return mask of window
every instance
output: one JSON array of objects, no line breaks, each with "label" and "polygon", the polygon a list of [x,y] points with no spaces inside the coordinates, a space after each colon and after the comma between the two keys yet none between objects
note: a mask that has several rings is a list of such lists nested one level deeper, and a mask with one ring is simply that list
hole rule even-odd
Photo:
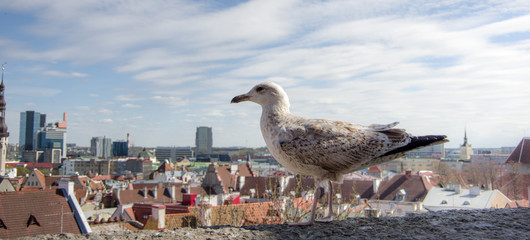
[{"label": "window", "polygon": [[7,229],[7,227],[4,223],[2,219],[0,219],[0,229],[3,229],[1,228],[6,229]]},{"label": "window", "polygon": [[447,201],[446,200],[442,200],[441,204],[447,204]]},{"label": "window", "polygon": [[31,215],[30,216],[27,223],[27,227],[32,226],[30,225],[35,225],[40,226],[40,225],[36,219],[35,216]]}]

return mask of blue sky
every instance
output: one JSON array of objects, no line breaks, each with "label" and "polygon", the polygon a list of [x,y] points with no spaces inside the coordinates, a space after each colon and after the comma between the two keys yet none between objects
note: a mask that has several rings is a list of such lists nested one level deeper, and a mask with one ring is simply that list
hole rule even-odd
[{"label": "blue sky", "polygon": [[68,142],[88,147],[91,136],[104,136],[123,140],[129,132],[132,144],[143,146],[193,146],[196,126],[213,126],[214,146],[236,146],[259,147],[265,145],[259,129],[260,106],[251,103],[229,104],[232,97],[246,92],[258,82],[273,81],[283,86],[290,96],[292,113],[309,117],[348,121],[361,124],[400,122],[400,126],[415,134],[447,134],[451,141],[446,147],[455,147],[462,143],[465,127],[473,147],[515,146],[530,129],[530,1],[271,1],[265,0],[251,1],[4,1],[0,3],[0,62],[7,62],[5,76],[8,124],[11,143],[18,143],[20,111],[33,110],[47,114],[48,122],[61,120],[62,112],[68,112]]}]

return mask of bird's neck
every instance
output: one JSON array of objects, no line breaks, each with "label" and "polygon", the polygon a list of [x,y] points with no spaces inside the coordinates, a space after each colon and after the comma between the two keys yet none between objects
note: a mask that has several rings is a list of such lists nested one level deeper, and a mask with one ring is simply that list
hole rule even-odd
[{"label": "bird's neck", "polygon": [[263,122],[267,122],[271,125],[268,126],[272,126],[278,124],[278,120],[279,121],[284,117],[290,115],[289,106],[290,105],[279,104],[277,105],[272,105],[264,107],[262,107],[262,112],[261,121]]}]

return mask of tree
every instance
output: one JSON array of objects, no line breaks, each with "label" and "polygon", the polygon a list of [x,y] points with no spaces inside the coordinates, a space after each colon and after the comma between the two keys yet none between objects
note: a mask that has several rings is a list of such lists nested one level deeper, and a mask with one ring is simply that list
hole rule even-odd
[{"label": "tree", "polygon": [[26,168],[22,166],[18,166],[16,167],[17,171],[17,176],[25,176],[25,175],[30,173],[29,169]]}]

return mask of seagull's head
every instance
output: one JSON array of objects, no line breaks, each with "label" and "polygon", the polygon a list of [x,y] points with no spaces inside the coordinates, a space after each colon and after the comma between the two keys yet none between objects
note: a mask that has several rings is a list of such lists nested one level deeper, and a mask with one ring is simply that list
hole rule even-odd
[{"label": "seagull's head", "polygon": [[231,103],[237,103],[245,101],[250,101],[259,104],[263,107],[270,107],[274,106],[285,107],[289,108],[289,100],[287,95],[281,86],[275,83],[271,82],[263,82],[253,87],[248,93],[236,96],[231,101]]}]

